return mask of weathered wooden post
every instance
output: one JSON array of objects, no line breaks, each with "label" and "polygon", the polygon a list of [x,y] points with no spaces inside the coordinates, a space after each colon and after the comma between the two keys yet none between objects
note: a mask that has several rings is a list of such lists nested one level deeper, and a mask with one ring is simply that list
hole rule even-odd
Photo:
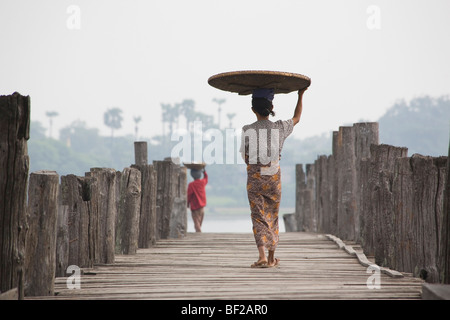
[{"label": "weathered wooden post", "polygon": [[373,217],[370,212],[371,204],[368,200],[372,199],[371,198],[370,181],[372,170],[372,163],[371,158],[363,158],[360,162],[359,178],[358,182],[358,186],[361,188],[360,193],[360,204],[359,209],[360,215],[360,234],[359,241],[364,251],[367,255],[374,255],[373,221]]},{"label": "weathered wooden post", "polygon": [[429,282],[439,282],[439,243],[443,214],[442,210],[444,189],[443,181],[445,174],[446,161],[445,157],[436,158],[415,154],[410,158],[398,158],[396,164],[396,176],[392,188],[394,199],[394,216],[393,231],[394,237],[392,253],[388,256],[388,264],[406,272],[410,272],[425,279]]},{"label": "weathered wooden post", "polygon": [[120,173],[113,169],[107,168],[91,168],[87,176],[92,177],[91,188],[91,210],[93,227],[95,232],[92,236],[94,240],[94,254],[93,256],[95,264],[109,264],[114,263],[115,255],[115,223],[117,212],[117,198],[118,180],[120,177]]},{"label": "weathered wooden post", "polygon": [[290,214],[285,214],[283,215],[283,219],[285,227],[285,231],[288,232],[297,232],[297,218],[295,213],[288,213]]},{"label": "weathered wooden post", "polygon": [[146,165],[148,164],[148,153],[147,142],[145,141],[135,141],[134,144],[135,160],[135,164],[139,166]]},{"label": "weathered wooden post", "polygon": [[324,230],[329,230],[329,223],[330,225],[329,216],[330,202],[328,184],[329,186],[328,175],[328,168],[327,163],[328,157],[324,155],[320,155],[315,162],[315,189],[316,191],[315,210],[317,218],[317,232],[328,232]]},{"label": "weathered wooden post", "polygon": [[362,122],[353,124],[355,132],[355,154],[358,161],[365,158],[370,158],[371,154],[370,152],[370,148],[372,144],[379,145],[379,126],[378,122]]},{"label": "weathered wooden post", "polygon": [[141,172],[135,168],[125,168],[122,173],[120,185],[120,201],[116,224],[116,233],[115,237],[116,245],[116,253],[123,254],[135,254],[138,248],[139,226],[139,222],[141,198]]},{"label": "weathered wooden post", "polygon": [[156,243],[156,200],[157,178],[156,168],[152,165],[133,165],[132,167],[139,169],[141,173],[141,198],[139,224],[139,231],[138,248],[148,248]]},{"label": "weathered wooden post", "polygon": [[296,231],[303,231],[304,217],[303,197],[303,193],[306,188],[306,179],[302,164],[297,164],[296,167],[296,205],[295,210],[296,220],[297,224]]},{"label": "weathered wooden post", "polygon": [[148,248],[156,243],[156,199],[157,177],[155,166],[148,164],[148,155],[147,142],[134,142],[135,154],[135,164],[130,167],[137,168],[141,173],[141,197],[139,221],[139,229],[138,248]]},{"label": "weathered wooden post", "polygon": [[314,164],[306,164],[306,175],[303,170],[303,166],[301,164],[296,166],[296,210],[297,230],[300,231],[315,232],[317,228],[317,220],[315,206],[315,173]]},{"label": "weathered wooden post", "polygon": [[412,227],[415,216],[413,205],[414,201],[413,199],[414,195],[412,191],[413,179],[413,172],[411,167],[410,158],[406,157],[402,157],[395,161],[395,172],[396,176],[392,185],[395,207],[395,228],[398,233],[395,240],[399,242],[395,245],[396,257],[397,261],[395,267],[405,272],[414,272],[415,262],[416,260],[414,256],[416,251],[417,244],[416,237],[416,230]]},{"label": "weathered wooden post", "polygon": [[355,241],[360,242],[361,240],[361,224],[363,224],[363,212],[361,207],[363,206],[362,199],[363,192],[367,181],[361,178],[362,172],[362,160],[370,158],[370,148],[372,144],[379,145],[379,127],[378,122],[362,122],[353,124],[355,137],[355,162],[356,176],[355,180],[357,185],[355,189],[356,195],[355,231]]},{"label": "weathered wooden post", "polygon": [[0,292],[5,292],[18,287],[18,295],[21,300],[24,296],[23,283],[24,270],[23,269],[25,249],[26,223],[26,206],[29,166],[29,159],[27,151],[27,141],[29,137],[30,115],[30,96],[23,96],[16,92],[9,96],[0,96],[0,214]]},{"label": "weathered wooden post", "polygon": [[324,187],[326,188],[327,200],[328,204],[324,208],[324,225],[323,225],[325,233],[336,234],[337,223],[336,206],[336,194],[337,190],[335,188],[336,179],[335,161],[335,156],[333,155],[328,156],[326,165],[327,169],[327,182]]},{"label": "weathered wooden post", "polygon": [[56,262],[56,227],[58,211],[58,199],[59,175],[53,171],[38,171],[30,174],[29,191],[28,218],[29,229],[26,237],[25,264],[25,296],[45,296],[54,294],[54,286]]},{"label": "weathered wooden post", "polygon": [[187,171],[186,167],[176,166],[178,167],[175,171],[175,175],[174,177],[176,185],[176,195],[175,193],[173,208],[170,221],[170,238],[180,238],[185,236],[187,232],[187,198],[186,194],[187,186]]},{"label": "weathered wooden post", "polygon": [[339,128],[338,137],[337,177],[338,185],[338,192],[337,235],[344,240],[355,240],[356,201],[356,180],[355,157],[355,139],[354,128],[344,126]]},{"label": "weathered wooden post", "polygon": [[363,222],[364,228],[362,231],[363,246],[364,252],[368,255],[375,255],[375,262],[380,265],[386,265],[386,258],[393,252],[393,233],[394,201],[392,191],[392,187],[394,176],[395,159],[407,156],[407,148],[390,146],[391,145],[376,145],[372,144],[370,163],[365,165],[369,171],[363,174],[367,178],[363,201],[368,206],[364,208]]},{"label": "weathered wooden post", "polygon": [[56,242],[56,262],[55,277],[62,277],[66,276],[66,271],[68,266],[69,254],[69,205],[62,205],[62,189],[61,184],[59,188],[58,201],[58,214],[57,219]]},{"label": "weathered wooden post", "polygon": [[171,160],[165,160],[161,161],[153,161],[157,174],[157,185],[156,208],[156,225],[157,233],[156,231],[157,240],[162,239],[168,239],[170,232],[170,221],[175,191],[175,185],[173,182],[174,171],[176,166]]},{"label": "weathered wooden post", "polygon": [[95,224],[91,211],[91,177],[79,177],[71,174],[61,177],[61,202],[64,207],[67,207],[68,245],[68,253],[67,266],[71,265],[75,265],[79,267],[92,267],[94,263],[94,249],[96,247],[94,235],[98,234],[94,228]]},{"label": "weathered wooden post", "polygon": [[304,200],[303,204],[305,212],[304,221],[304,226],[306,229],[305,231],[313,232],[317,232],[317,221],[315,201],[316,192],[315,169],[315,164],[306,164],[306,189],[303,194]]},{"label": "weathered wooden post", "polygon": [[[440,257],[439,253],[440,249],[440,235],[443,217],[443,210],[447,161],[447,157],[433,157],[429,156],[419,157],[416,154],[418,164],[415,168],[415,183],[416,197],[415,195],[417,210],[419,214],[418,220],[419,230],[425,230],[420,237],[422,241],[422,245],[419,250],[420,259],[416,268],[422,270],[422,274],[427,282],[434,283],[440,282]],[[421,201],[416,200],[422,195]]]},{"label": "weathered wooden post", "polygon": [[444,196],[443,215],[443,219],[441,231],[440,246],[441,264],[441,271],[442,277],[441,282],[446,284],[450,284],[450,142],[449,147],[447,162],[447,169],[446,184]]},{"label": "weathered wooden post", "polygon": [[303,164],[297,164],[295,168],[296,172],[295,203],[295,208],[294,213],[286,214],[283,215],[283,218],[285,226],[286,232],[296,232],[302,230],[303,220],[303,199],[301,199],[301,195],[306,187],[305,179],[305,175],[303,169]]},{"label": "weathered wooden post", "polygon": [[157,215],[156,217],[157,239],[166,239],[172,237],[184,236],[187,229],[186,185],[186,173],[185,169],[180,169],[180,165],[175,163],[170,157],[162,161],[154,161],[154,165],[157,173],[157,190],[156,201]]},{"label": "weathered wooden post", "polygon": [[339,154],[340,149],[339,146],[339,131],[333,131],[332,140],[332,154],[329,161],[329,167],[330,165],[329,173],[329,177],[331,192],[330,196],[331,200],[331,206],[329,214],[330,216],[330,233],[337,236],[338,220],[338,201],[339,191],[338,176],[339,168],[338,164]]}]

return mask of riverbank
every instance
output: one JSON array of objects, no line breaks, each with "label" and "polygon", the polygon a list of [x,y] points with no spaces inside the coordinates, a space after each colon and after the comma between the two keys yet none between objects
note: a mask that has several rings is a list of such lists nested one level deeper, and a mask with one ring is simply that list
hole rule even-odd
[{"label": "riverbank", "polygon": [[[247,208],[214,208],[214,210],[207,210],[205,207],[205,215],[202,227],[202,232],[213,233],[217,232],[234,233],[238,232],[239,233],[243,232],[245,233],[252,232],[252,226],[249,209]],[[284,222],[282,216],[287,213],[292,213],[294,209],[281,209],[279,216],[279,232],[285,232]],[[188,208],[188,232],[195,232],[190,210]]]}]

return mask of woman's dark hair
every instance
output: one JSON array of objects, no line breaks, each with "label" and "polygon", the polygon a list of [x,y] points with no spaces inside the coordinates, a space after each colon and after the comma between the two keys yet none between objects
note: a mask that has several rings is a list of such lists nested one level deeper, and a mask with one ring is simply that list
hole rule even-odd
[{"label": "woman's dark hair", "polygon": [[253,98],[252,101],[252,109],[259,114],[264,117],[269,115],[275,116],[275,112],[273,110],[273,106],[272,102],[264,98]]},{"label": "woman's dark hair", "polygon": [[195,180],[200,179],[202,174],[201,170],[195,169],[191,169],[191,173],[190,173],[193,179]]}]

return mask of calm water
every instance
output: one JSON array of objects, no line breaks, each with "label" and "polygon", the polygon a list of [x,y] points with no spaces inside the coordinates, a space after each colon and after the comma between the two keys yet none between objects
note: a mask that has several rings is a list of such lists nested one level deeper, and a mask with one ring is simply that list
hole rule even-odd
[{"label": "calm water", "polygon": [[[223,232],[228,233],[239,232],[237,233],[245,232],[252,233],[252,225],[250,215],[234,214],[209,214],[205,213],[205,214],[202,226],[202,232],[214,233],[215,232]],[[188,232],[195,232],[195,231],[191,215],[188,209]],[[285,232],[285,228],[283,218],[280,212],[279,221],[279,232]]]}]

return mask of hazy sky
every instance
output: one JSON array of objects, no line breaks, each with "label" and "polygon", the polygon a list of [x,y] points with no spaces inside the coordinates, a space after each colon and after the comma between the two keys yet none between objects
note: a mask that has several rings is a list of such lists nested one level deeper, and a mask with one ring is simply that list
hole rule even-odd
[{"label": "hazy sky", "polygon": [[[400,98],[408,100],[421,95],[440,96],[450,94],[450,0],[398,0],[392,1],[370,0],[320,0],[312,1],[290,0],[265,1],[233,0],[104,0],[69,1],[61,0],[1,0],[0,5],[0,95],[12,94],[15,90],[31,97],[32,118],[48,126],[47,111],[57,111],[59,115],[54,121],[54,137],[60,129],[78,119],[86,122],[89,127],[97,127],[103,135],[110,133],[103,123],[103,114],[108,108],[117,107],[123,109],[124,123],[117,135],[134,134],[133,116],[141,116],[140,134],[147,137],[162,133],[161,102],[174,104],[186,99],[195,99],[196,109],[217,117],[217,105],[212,98],[226,98],[226,103],[222,107],[222,127],[228,123],[226,113],[237,113],[233,123],[236,128],[255,120],[250,108],[250,97],[221,91],[209,86],[206,79],[217,73],[241,70],[274,70],[305,74],[313,80],[304,97],[304,111],[300,126],[296,127],[294,135],[300,138],[335,130],[341,125],[364,120],[375,121]],[[286,119],[292,116],[297,97],[296,92],[286,95],[277,95],[274,100],[276,119]]]}]

